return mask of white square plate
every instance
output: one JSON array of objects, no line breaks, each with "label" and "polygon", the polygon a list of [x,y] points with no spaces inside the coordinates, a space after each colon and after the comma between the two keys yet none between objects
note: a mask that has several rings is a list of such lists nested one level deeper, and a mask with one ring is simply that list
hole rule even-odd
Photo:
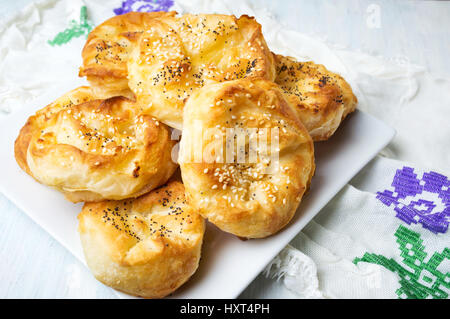
[{"label": "white square plate", "polygon": [[[316,144],[316,172],[311,184],[310,190],[304,198],[294,218],[284,230],[269,238],[243,241],[234,236],[221,232],[215,227],[209,224],[206,232],[201,262],[198,270],[191,280],[179,289],[172,297],[179,298],[236,298],[267,265],[335,195],[338,191],[382,149],[388,144],[395,134],[393,129],[371,116],[357,110],[346,120],[330,140]],[[83,204],[71,204],[58,192],[36,182],[19,168],[14,158],[14,141],[27,117],[59,96],[61,92],[69,91],[65,88],[52,88],[53,93],[35,100],[21,110],[0,123],[0,166],[2,170],[0,182],[0,190],[20,208],[54,237],[80,260],[85,263],[77,231],[78,224],[77,217]],[[120,297],[130,297],[119,292]]]}]

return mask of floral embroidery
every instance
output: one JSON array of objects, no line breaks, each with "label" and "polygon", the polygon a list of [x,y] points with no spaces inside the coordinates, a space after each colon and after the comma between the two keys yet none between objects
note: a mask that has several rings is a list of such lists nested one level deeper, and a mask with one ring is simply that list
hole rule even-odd
[{"label": "floral embroidery", "polygon": [[419,299],[432,298],[439,299],[444,298],[448,298],[450,290],[450,248],[445,248],[442,253],[435,252],[427,262],[425,262],[427,255],[423,242],[419,234],[401,225],[400,225],[395,234],[400,251],[400,255],[403,259],[401,264],[391,258],[389,259],[381,255],[369,253],[365,253],[362,258],[355,258],[353,263],[366,262],[380,265],[393,272],[397,273],[400,277],[400,282],[401,287],[396,292],[400,299],[404,299],[421,298]]},{"label": "floral embroidery", "polygon": [[54,39],[47,42],[52,46],[57,45],[61,45],[69,42],[73,38],[79,37],[83,35],[87,36],[89,34],[93,27],[92,23],[88,19],[87,10],[86,6],[82,6],[80,12],[80,21],[78,22],[74,20],[71,21],[69,27],[62,32],[58,33]]},{"label": "floral embroidery", "polygon": [[397,171],[393,180],[392,185],[395,191],[387,190],[377,193],[377,199],[387,206],[393,207],[397,217],[409,225],[412,223],[421,223],[424,228],[436,233],[445,233],[448,229],[450,218],[450,180],[445,176],[432,171],[424,174],[420,180],[414,172],[414,169],[410,167],[404,167]]},{"label": "floral embroidery", "polygon": [[141,12],[167,11],[173,6],[174,2],[173,0],[126,0],[122,2],[121,7],[113,10],[116,15],[124,14],[132,11]]}]

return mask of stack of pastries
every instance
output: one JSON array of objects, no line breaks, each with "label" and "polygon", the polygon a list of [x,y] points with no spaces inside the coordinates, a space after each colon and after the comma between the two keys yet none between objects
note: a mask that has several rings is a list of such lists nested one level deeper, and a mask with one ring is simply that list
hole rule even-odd
[{"label": "stack of pastries", "polygon": [[[86,77],[90,85],[74,89],[32,115],[21,130],[15,144],[15,157],[20,167],[37,181],[61,191],[70,202],[86,202],[79,216],[79,232],[87,263],[96,278],[107,285],[129,294],[150,298],[161,298],[173,292],[194,274],[199,264],[206,219],[222,230],[242,238],[263,238],[279,232],[292,218],[309,186],[315,170],[313,142],[327,140],[336,130],[344,118],[356,108],[357,100],[348,83],[340,76],[313,62],[299,62],[292,58],[271,53],[266,43],[259,25],[253,17],[211,14],[179,15],[175,12],[131,13],[111,18],[95,28],[90,34],[82,52],[83,63],[78,74]],[[250,142],[253,132],[243,143],[242,153],[247,160],[237,160],[234,150],[231,157],[216,153],[234,143],[238,135],[227,136],[230,128],[247,132],[264,129],[275,130],[278,134],[266,139],[269,145],[276,145],[278,167],[268,173],[273,158]],[[192,161],[192,149],[198,153],[212,155],[206,160]],[[209,136],[191,134],[200,128],[216,132]],[[226,139],[218,139],[217,135],[227,135]],[[248,161],[250,152],[256,156]]]}]

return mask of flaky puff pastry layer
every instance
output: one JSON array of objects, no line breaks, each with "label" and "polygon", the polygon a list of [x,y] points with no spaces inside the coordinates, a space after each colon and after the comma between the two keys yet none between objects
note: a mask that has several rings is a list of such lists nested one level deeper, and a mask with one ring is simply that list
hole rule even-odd
[{"label": "flaky puff pastry layer", "polygon": [[28,147],[32,138],[36,133],[38,126],[33,125],[29,122],[34,122],[38,121],[41,122],[64,109],[68,109],[73,106],[96,99],[90,87],[83,86],[66,93],[53,102],[37,112],[35,116],[29,118],[27,122],[22,128],[15,142],[14,152],[16,161],[22,169],[30,175],[32,175],[27,163],[27,157]]},{"label": "flaky puff pastry layer", "polygon": [[[199,210],[200,214],[224,231],[246,238],[259,238],[271,235],[279,231],[292,219],[303,196],[309,185],[315,169],[313,144],[312,139],[278,86],[272,82],[261,79],[243,79],[208,85],[193,93],[184,109],[183,135],[180,144],[179,161],[183,180],[190,203]],[[272,155],[278,153],[279,157],[278,162]],[[242,134],[247,135],[239,144]],[[233,134],[232,127],[238,135]],[[255,138],[258,141],[255,148]],[[240,160],[238,153],[243,156]],[[235,155],[231,150],[235,148]]]},{"label": "flaky puff pastry layer", "polygon": [[152,25],[140,37],[128,60],[129,84],[143,110],[159,119],[170,126],[182,130],[183,107],[190,95],[198,89],[209,83],[219,82],[249,77],[259,77],[271,80],[275,79],[275,69],[273,57],[267,46],[261,31],[261,25],[253,18],[246,16],[237,17],[228,15],[204,14],[195,15],[188,14],[177,17],[166,17],[152,20]]},{"label": "flaky puff pastry layer", "polygon": [[295,107],[299,117],[307,129],[314,141],[319,141],[326,140],[331,137],[348,114],[355,110],[357,103],[357,99],[348,83],[339,75],[328,70],[322,65],[311,62],[299,62],[292,58],[279,55],[275,55],[277,75],[275,81],[283,90],[286,94],[288,100]]},{"label": "flaky puff pastry layer", "polygon": [[116,16],[109,19],[92,30],[88,37],[82,52],[83,65],[80,67],[79,76],[86,76],[98,98],[106,98],[114,96],[125,96],[129,98],[134,98],[133,93],[129,90],[127,77],[128,73],[127,68],[127,63],[128,55],[132,48],[135,40],[141,32],[150,28],[153,24],[153,20],[167,16],[174,16],[175,12],[132,12],[125,14]]},{"label": "flaky puff pastry layer", "polygon": [[170,128],[146,115],[138,115],[135,102],[123,97],[116,97],[104,100],[94,98],[89,88],[82,87],[70,92],[30,117],[20,133],[15,143],[15,154],[17,162],[29,174],[41,183],[55,188],[65,194],[67,199],[74,202],[85,201],[97,201],[105,199],[122,199],[141,195],[165,183],[173,173],[177,166],[171,159],[172,148],[175,142],[170,140]]},{"label": "flaky puff pastry layer", "polygon": [[114,288],[133,295],[150,298],[161,298],[171,293],[188,280],[198,267],[205,226],[204,221],[185,201],[184,188],[180,182],[174,181],[166,185],[136,199],[117,201],[106,201],[95,203],[86,203],[79,215],[79,232],[87,264],[97,279],[105,284]]}]

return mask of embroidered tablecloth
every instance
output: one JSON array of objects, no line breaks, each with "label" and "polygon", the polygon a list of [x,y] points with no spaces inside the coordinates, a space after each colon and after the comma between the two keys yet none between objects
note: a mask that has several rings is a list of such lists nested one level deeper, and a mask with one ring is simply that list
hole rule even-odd
[{"label": "embroidered tablecloth", "polygon": [[81,62],[80,52],[87,35],[93,27],[109,17],[131,11],[175,10],[179,12],[248,14],[255,16],[262,25],[269,47],[275,52],[321,63],[346,77],[352,85],[359,100],[359,108],[376,116],[396,128],[398,134],[391,144],[357,175],[271,263],[261,275],[243,293],[242,297],[341,298],[448,298],[450,290],[450,236],[448,231],[450,219],[450,115],[450,79],[434,77],[419,66],[412,65],[406,60],[390,60],[330,47],[324,42],[287,29],[262,8],[256,8],[245,1],[205,0],[182,0],[68,1],[46,0],[36,2],[0,25],[0,103],[1,117],[5,118],[28,101],[44,93],[47,87],[73,79]]}]

